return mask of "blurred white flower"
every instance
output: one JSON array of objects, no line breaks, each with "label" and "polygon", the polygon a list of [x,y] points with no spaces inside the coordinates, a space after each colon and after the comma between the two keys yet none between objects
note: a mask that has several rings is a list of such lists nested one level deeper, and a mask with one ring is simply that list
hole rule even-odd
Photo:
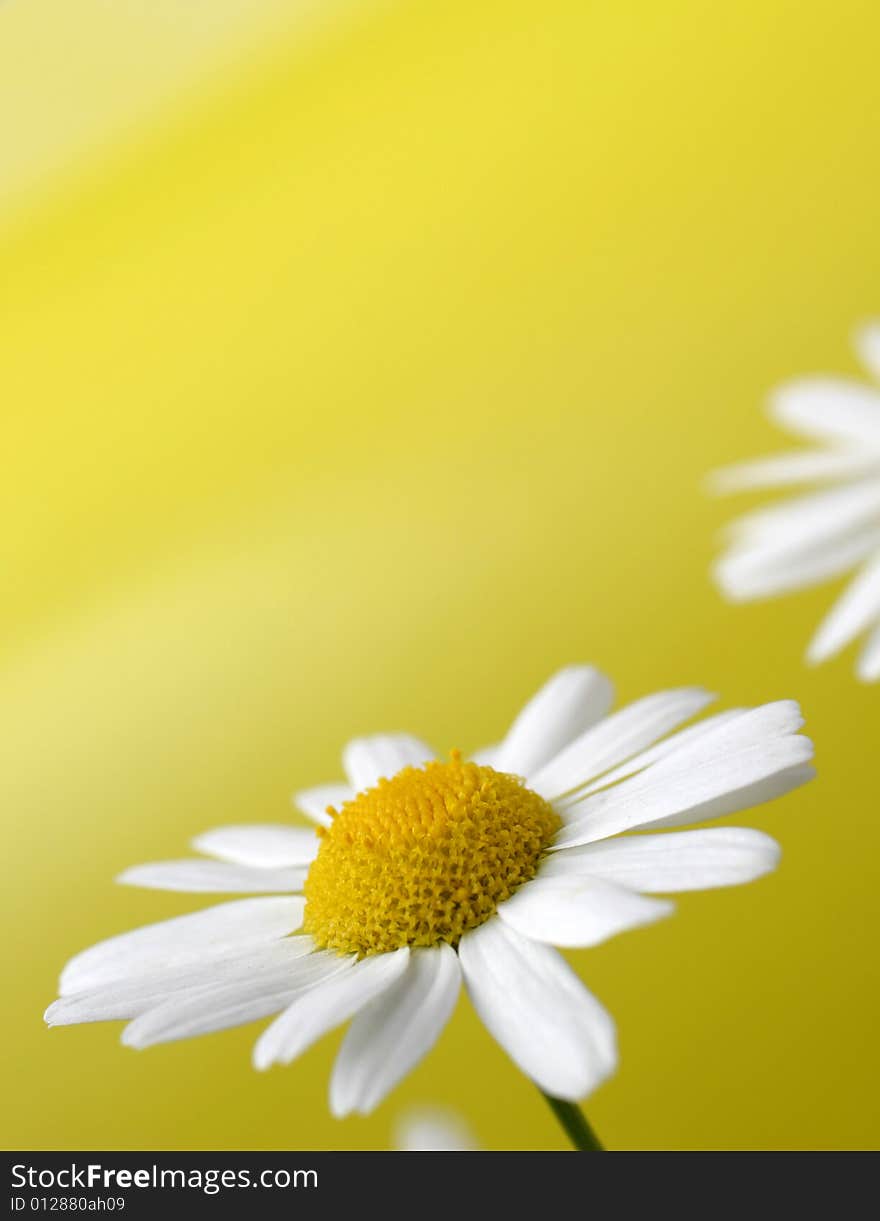
[{"label": "blurred white flower", "polygon": [[[857,673],[865,682],[880,679],[880,388],[841,377],[810,377],[781,386],[770,398],[769,411],[774,421],[816,444],[811,447],[726,468],[712,476],[712,487],[721,492],[817,483],[823,488],[750,513],[734,522],[729,531],[728,546],[714,570],[722,591],[736,601],[752,600],[811,586],[858,568],[857,573],[815,633],[807,652],[808,662],[817,663],[832,657],[862,633],[867,635],[857,663]],[[880,381],[880,321],[862,327],[855,334],[855,348],[874,379]]]},{"label": "blurred white flower", "polygon": [[437,1151],[477,1151],[480,1147],[469,1127],[460,1115],[450,1109],[422,1107],[410,1109],[399,1116],[394,1128],[393,1145],[395,1150],[416,1152]]},{"label": "blurred white flower", "polygon": [[654,894],[732,885],[757,878],[776,867],[779,847],[760,831],[730,828],[669,832],[665,828],[714,819],[777,797],[811,778],[812,743],[802,735],[800,709],[791,701],[723,713],[673,733],[715,698],[697,687],[651,694],[609,716],[613,695],[610,680],[591,667],[574,666],[557,673],[521,711],[502,742],[465,763],[455,751],[447,763],[416,738],[398,734],[354,740],[343,753],[347,781],[302,792],[295,800],[317,827],[229,826],[200,835],[193,846],[211,858],[138,865],[121,876],[123,883],[171,890],[263,893],[114,937],[73,958],[61,975],[61,998],[46,1011],[49,1025],[125,1018],[122,1042],[137,1049],[280,1014],[255,1043],[254,1065],[288,1064],[326,1032],[353,1018],[335,1064],[329,1093],[335,1115],[372,1111],[432,1047],[453,1011],[462,980],[482,1021],[523,1072],[547,1094],[563,1101],[583,1098],[613,1072],[617,1062],[614,1023],[554,947],[589,947],[671,913],[672,904]]}]

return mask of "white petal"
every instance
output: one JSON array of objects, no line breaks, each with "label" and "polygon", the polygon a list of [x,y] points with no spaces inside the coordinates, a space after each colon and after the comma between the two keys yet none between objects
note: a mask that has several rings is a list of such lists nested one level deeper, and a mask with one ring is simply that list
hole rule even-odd
[{"label": "white petal", "polygon": [[340,977],[329,980],[320,987],[295,999],[263,1033],[254,1048],[253,1060],[255,1068],[264,1069],[275,1063],[288,1064],[320,1037],[346,1021],[394,983],[407,966],[410,951],[405,947],[394,952],[378,954],[358,961]]},{"label": "white petal", "polygon": [[306,816],[319,825],[329,827],[333,821],[327,811],[329,806],[338,812],[342,805],[354,799],[356,794],[349,784],[332,783],[318,786],[296,793],[293,798],[293,802]]},{"label": "white petal", "polygon": [[737,715],[683,744],[645,770],[617,786],[574,799],[566,814],[569,821],[553,842],[554,849],[592,842],[645,825],[667,826],[713,818],[765,801],[805,782],[813,773],[804,766],[812,756],[812,742],[796,733],[804,721],[795,701],[778,701]]},{"label": "white petal", "polygon": [[393,1146],[397,1151],[423,1152],[436,1151],[448,1152],[463,1151],[476,1151],[478,1146],[471,1132],[459,1115],[439,1108],[419,1108],[408,1111],[401,1116],[395,1126]]},{"label": "white petal", "polygon": [[175,967],[168,967],[120,980],[92,990],[78,992],[55,1001],[46,1011],[45,1020],[50,1026],[109,1020],[132,1019],[170,998],[175,993],[191,991],[204,986],[214,987],[238,981],[252,981],[268,968],[286,964],[311,952],[314,947],[310,937],[295,936],[206,956],[198,961]]},{"label": "white petal", "polygon": [[741,547],[734,547],[717,562],[713,571],[715,581],[725,595],[733,601],[747,601],[811,587],[847,572],[867,557],[880,550],[880,530],[872,526],[857,531],[845,538],[833,538],[813,547],[794,549],[785,553],[747,544]]},{"label": "white petal", "polygon": [[406,766],[420,766],[436,757],[434,752],[425,743],[414,737],[403,734],[388,734],[356,739],[348,743],[343,752],[343,765],[351,786],[358,792],[374,787],[382,778],[389,779]]},{"label": "white petal", "polygon": [[487,766],[495,768],[499,754],[501,744],[497,743],[482,747],[470,753],[469,758],[474,762],[482,766]]},{"label": "white petal", "polygon": [[819,542],[843,538],[864,524],[876,524],[880,491],[876,478],[863,480],[786,499],[746,514],[734,521],[727,531],[733,541],[759,548],[769,555],[785,556],[796,549],[815,548]]},{"label": "white petal", "polygon": [[858,660],[857,667],[858,677],[865,682],[876,682],[880,676],[880,627],[876,627],[870,634]]},{"label": "white petal", "polygon": [[875,379],[880,380],[880,321],[873,320],[857,328],[855,333],[854,342],[857,353],[865,366]]},{"label": "white petal", "polygon": [[717,566],[716,576],[723,590],[732,597],[743,598],[760,596],[824,578],[853,564],[877,546],[880,511],[880,482],[875,478],[791,499],[747,515],[734,522],[729,531],[732,541],[730,549]]},{"label": "white petal", "polygon": [[62,996],[159,969],[168,969],[202,961],[207,954],[221,954],[234,949],[285,937],[301,927],[305,901],[300,897],[274,897],[238,900],[135,929],[98,943],[72,958],[62,972],[59,989]]},{"label": "white petal", "polygon": [[228,864],[223,862],[185,859],[173,861],[147,863],[129,868],[117,877],[116,881],[122,884],[147,888],[192,893],[231,893],[235,892],[260,893],[296,892],[300,890],[307,874],[307,869],[260,869]]},{"label": "white petal", "polygon": [[582,795],[607,787],[645,768],[694,743],[706,734],[742,714],[743,709],[729,709],[707,718],[661,740],[646,750],[634,755],[619,767],[604,773],[595,781],[584,789]]},{"label": "white petal", "polygon": [[550,801],[577,788],[651,744],[702,709],[716,697],[699,688],[683,688],[652,694],[625,707],[586,731],[529,779],[529,786]]},{"label": "white petal", "polygon": [[673,905],[666,901],[651,899],[599,878],[546,876],[537,877],[523,886],[509,899],[499,905],[497,912],[504,922],[524,936],[533,940],[563,947],[582,948],[595,946],[622,932],[651,923],[672,913]]},{"label": "white petal", "polygon": [[656,761],[651,770],[655,776],[659,771],[678,771],[686,766],[721,756],[746,747],[759,745],[797,733],[805,723],[799,704],[793,700],[778,700],[756,707],[738,711],[730,717],[718,716],[703,723],[705,732],[668,740],[675,746]]},{"label": "white petal", "polygon": [[256,977],[213,986],[204,986],[176,995],[144,1013],[124,1028],[121,1041],[128,1046],[139,1048],[210,1033],[261,1019],[283,1010],[293,999],[348,969],[353,960],[322,952],[316,952],[260,974]]},{"label": "white petal", "polygon": [[627,831],[649,826],[666,827],[710,820],[769,801],[803,784],[814,775],[812,768],[805,766],[812,755],[812,743],[803,736],[797,735],[746,749],[721,759],[706,761],[679,773],[662,772],[659,767],[642,775],[654,777],[649,783],[638,776],[638,788],[630,782],[594,795],[581,804],[582,816],[562,829],[554,842],[553,848],[571,847],[593,842]]},{"label": "white petal", "polygon": [[613,1020],[554,949],[522,938],[499,919],[491,919],[460,939],[459,955],[467,989],[479,1017],[520,1069],[548,1095],[573,1101],[585,1097],[614,1071],[617,1061]]},{"label": "white petal", "polygon": [[609,679],[592,666],[569,666],[553,675],[519,713],[501,745],[494,767],[498,770],[529,777],[582,732],[605,716],[613,703],[613,688]]},{"label": "white petal", "polygon": [[812,377],[794,381],[777,389],[770,398],[770,414],[779,424],[805,437],[851,442],[878,447],[880,443],[880,392],[859,382],[843,378]]},{"label": "white petal", "polygon": [[880,452],[860,452],[855,449],[796,451],[737,464],[713,473],[709,480],[710,490],[719,493],[779,487],[808,482],[831,482],[858,477],[880,469]]},{"label": "white petal", "polygon": [[389,989],[363,1009],[353,1020],[336,1060],[330,1086],[331,1111],[338,1119],[353,1112],[370,1113],[433,1046],[452,1013],[459,993],[461,978],[457,954],[449,945],[442,943],[436,947],[412,949],[405,971]]},{"label": "white petal", "polygon": [[193,840],[193,849],[227,862],[253,868],[279,868],[309,864],[317,854],[319,839],[311,829],[278,825],[256,824],[254,825],[226,826],[202,833]]},{"label": "white petal", "polygon": [[[699,822],[711,821],[764,804],[784,796],[814,779],[816,775],[816,769],[808,763],[801,763],[782,769],[777,772],[723,794],[698,806],[672,814],[664,818],[651,820],[650,825],[652,829],[672,828]],[[812,744],[802,752],[808,757],[812,757]]]},{"label": "white petal", "polygon": [[818,663],[836,654],[865,629],[875,624],[880,616],[880,555],[861,570],[838,599],[818,630],[809,647],[807,657],[811,663]]},{"label": "white petal", "polygon": [[587,877],[603,879],[637,891],[649,893],[670,893],[734,885],[752,881],[775,869],[781,856],[779,846],[772,838],[757,830],[724,827],[704,830],[632,835],[555,853],[543,863],[538,876],[568,878]]}]

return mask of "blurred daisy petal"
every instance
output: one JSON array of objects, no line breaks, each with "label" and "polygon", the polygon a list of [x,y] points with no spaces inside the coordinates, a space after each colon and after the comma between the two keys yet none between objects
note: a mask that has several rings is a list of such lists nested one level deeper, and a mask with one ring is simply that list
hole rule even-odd
[{"label": "blurred daisy petal", "polygon": [[867,628],[873,626],[880,618],[880,555],[878,555],[853,579],[820,626],[808,649],[807,657],[810,662],[818,663],[836,654]]},{"label": "blurred daisy petal", "polygon": [[440,1108],[414,1108],[404,1113],[395,1124],[394,1148],[400,1151],[422,1152],[435,1151],[451,1152],[458,1151],[475,1151],[479,1148],[468,1126],[456,1113]]},{"label": "blurred daisy petal", "polygon": [[770,556],[785,556],[795,549],[807,551],[815,550],[823,543],[839,541],[863,526],[877,526],[877,516],[880,505],[880,484],[875,480],[864,479],[858,482],[806,494],[763,509],[753,511],[732,524],[729,532],[733,542]]},{"label": "blurred daisy petal", "polygon": [[860,477],[869,472],[880,472],[880,453],[863,453],[856,450],[819,451],[795,451],[739,464],[715,472],[709,479],[711,490],[721,493],[772,488],[809,482],[821,483]]},{"label": "blurred daisy petal", "polygon": [[[804,378],[779,388],[770,399],[770,413],[777,422],[806,438],[823,443],[824,448],[771,457],[718,472],[709,482],[718,492],[807,481],[836,485],[753,511],[734,522],[727,532],[728,547],[712,569],[722,593],[736,601],[767,597],[804,588],[835,578],[868,561],[813,636],[806,659],[814,664],[834,656],[855,637],[871,629],[880,618],[880,388],[844,378]],[[870,373],[880,379],[880,323],[873,321],[855,331],[854,346]],[[874,666],[858,661],[858,676],[869,681],[880,677]]]},{"label": "blurred daisy petal", "polygon": [[809,438],[846,442],[880,448],[880,392],[859,382],[842,378],[812,377],[794,381],[777,389],[770,398],[770,413],[779,424]]},{"label": "blurred daisy petal", "polygon": [[841,575],[880,549],[880,530],[873,526],[858,531],[843,539],[836,538],[800,549],[768,548],[745,545],[733,548],[715,563],[714,576],[720,588],[733,601],[747,601],[810,587]]}]

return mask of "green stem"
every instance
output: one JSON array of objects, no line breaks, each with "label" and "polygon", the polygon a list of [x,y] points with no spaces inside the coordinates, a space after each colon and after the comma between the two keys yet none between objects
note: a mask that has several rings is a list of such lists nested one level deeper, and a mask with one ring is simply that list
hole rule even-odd
[{"label": "green stem", "polygon": [[579,1151],[604,1151],[604,1147],[581,1110],[573,1103],[544,1094],[544,1097],[575,1149]]}]

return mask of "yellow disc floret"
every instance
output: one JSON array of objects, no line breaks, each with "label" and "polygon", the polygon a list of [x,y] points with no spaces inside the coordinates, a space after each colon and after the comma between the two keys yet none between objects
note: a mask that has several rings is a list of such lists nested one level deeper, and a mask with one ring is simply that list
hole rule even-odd
[{"label": "yellow disc floret", "polygon": [[560,822],[551,806],[514,776],[462,760],[455,751],[448,762],[431,762],[420,768],[408,767],[344,804],[322,834],[320,847],[304,886],[306,901],[304,928],[322,948],[363,955],[392,951],[404,946],[429,946],[444,941],[456,946],[462,934],[484,922],[519,886],[531,879]]}]

